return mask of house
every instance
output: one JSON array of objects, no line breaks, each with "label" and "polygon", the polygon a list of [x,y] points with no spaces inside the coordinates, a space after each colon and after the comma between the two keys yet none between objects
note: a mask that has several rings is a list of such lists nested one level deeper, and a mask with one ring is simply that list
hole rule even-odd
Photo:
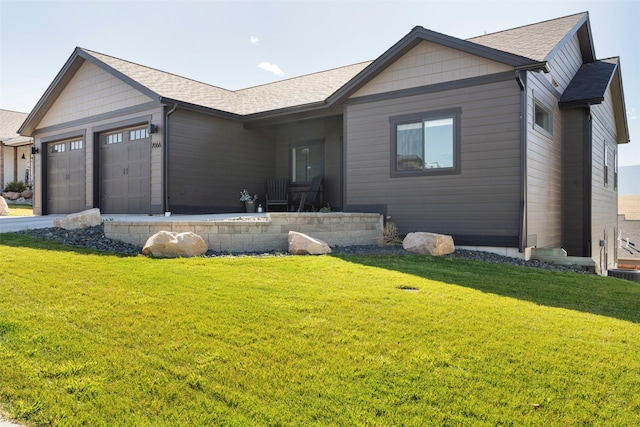
[{"label": "house", "polygon": [[458,246],[480,247],[528,258],[534,248],[564,248],[569,256],[586,258],[602,272],[614,265],[617,233],[617,144],[629,142],[619,58],[596,59],[587,12],[464,40],[416,27],[375,60],[236,91],[230,91],[77,47],[19,130],[21,135],[35,138],[36,213],[66,213],[97,206],[105,213],[191,213],[239,211],[238,194],[243,188],[262,194],[268,176],[288,176],[293,190],[306,187],[315,175],[323,175],[325,201],[333,210],[379,212],[392,216],[401,232],[428,231],[451,234]]},{"label": "house", "polygon": [[6,184],[13,181],[21,181],[26,184],[31,184],[32,179],[31,158],[31,148],[33,141],[31,137],[20,136],[17,132],[21,125],[28,117],[27,113],[16,112],[8,110],[0,109],[0,191],[5,188]]}]

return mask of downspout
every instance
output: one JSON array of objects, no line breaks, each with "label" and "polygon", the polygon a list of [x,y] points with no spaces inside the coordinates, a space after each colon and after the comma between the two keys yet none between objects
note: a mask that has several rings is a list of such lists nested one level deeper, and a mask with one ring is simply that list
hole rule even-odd
[{"label": "downspout", "polygon": [[521,90],[520,95],[520,176],[520,196],[519,219],[519,252],[524,254],[527,244],[527,224],[526,211],[527,193],[526,189],[527,183],[527,101],[526,78],[526,70],[523,74],[520,70],[516,70],[515,74],[515,78]]},{"label": "downspout", "polygon": [[173,108],[165,113],[164,124],[163,142],[164,148],[163,152],[164,160],[164,175],[163,179],[164,183],[164,212],[170,212],[169,197],[169,182],[168,178],[169,168],[169,117],[177,108],[178,104],[174,102]]}]

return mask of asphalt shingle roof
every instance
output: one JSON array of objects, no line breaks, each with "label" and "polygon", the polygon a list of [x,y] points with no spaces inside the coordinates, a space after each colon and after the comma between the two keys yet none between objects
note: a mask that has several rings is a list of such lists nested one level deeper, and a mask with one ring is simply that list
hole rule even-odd
[{"label": "asphalt shingle roof", "polygon": [[617,66],[618,58],[611,58],[582,65],[560,98],[559,105],[563,106],[590,101],[599,101],[603,100],[610,81]]},{"label": "asphalt shingle roof", "polygon": [[19,137],[17,131],[29,115],[26,113],[17,112],[8,110],[0,109],[0,140],[5,141],[9,139]]},{"label": "asphalt shingle roof", "polygon": [[516,28],[467,39],[468,41],[488,47],[525,57],[540,62],[548,60],[548,56],[570,31],[588,14],[586,12]]}]

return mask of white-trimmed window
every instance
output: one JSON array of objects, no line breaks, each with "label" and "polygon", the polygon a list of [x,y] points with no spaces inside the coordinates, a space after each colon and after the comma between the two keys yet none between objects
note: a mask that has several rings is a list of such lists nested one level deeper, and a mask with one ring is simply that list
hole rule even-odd
[{"label": "white-trimmed window", "polygon": [[534,106],[534,125],[539,127],[551,134],[553,134],[553,117],[552,110],[544,105],[539,101],[535,99]]},{"label": "white-trimmed window", "polygon": [[460,119],[461,109],[445,110],[400,116],[390,117],[392,146],[392,176],[403,176],[417,174],[428,174],[459,173],[460,167]]}]

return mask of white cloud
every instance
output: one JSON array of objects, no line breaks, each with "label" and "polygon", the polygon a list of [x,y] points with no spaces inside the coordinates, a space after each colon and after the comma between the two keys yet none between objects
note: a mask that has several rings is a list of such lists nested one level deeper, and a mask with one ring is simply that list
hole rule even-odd
[{"label": "white cloud", "polygon": [[259,44],[260,40],[259,38],[255,36],[251,36],[249,41],[251,41],[249,42],[255,45]]},{"label": "white cloud", "polygon": [[265,70],[272,73],[277,76],[281,76],[285,73],[280,69],[278,65],[269,63],[270,62],[261,62],[258,66],[258,68]]},{"label": "white cloud", "polygon": [[629,120],[636,120],[637,118],[637,111],[635,107],[627,111],[627,116]]}]

